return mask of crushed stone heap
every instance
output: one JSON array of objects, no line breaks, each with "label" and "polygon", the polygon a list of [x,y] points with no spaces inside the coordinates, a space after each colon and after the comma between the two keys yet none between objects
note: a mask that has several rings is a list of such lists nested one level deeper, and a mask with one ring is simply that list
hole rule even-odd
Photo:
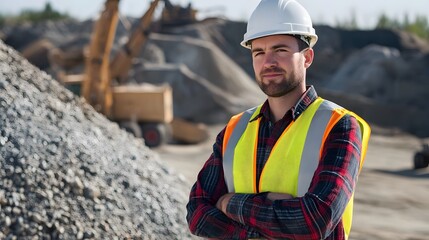
[{"label": "crushed stone heap", "polygon": [[160,163],[157,155],[149,150],[140,139],[136,139],[100,114],[87,104],[62,87],[48,75],[30,64],[0,40],[0,239],[191,239],[185,220],[186,186],[181,178]]}]

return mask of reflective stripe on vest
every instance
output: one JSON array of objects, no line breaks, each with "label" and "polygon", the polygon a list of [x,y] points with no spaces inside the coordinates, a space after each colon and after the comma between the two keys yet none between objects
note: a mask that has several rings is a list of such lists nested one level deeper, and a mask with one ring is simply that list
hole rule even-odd
[{"label": "reflective stripe on vest", "polygon": [[235,192],[233,181],[233,171],[232,173],[233,165],[232,167],[235,146],[236,146],[242,134],[246,130],[247,124],[250,120],[254,114],[257,108],[261,108],[260,107],[255,107],[248,110],[240,114],[239,119],[237,124],[233,130],[231,136],[227,139],[229,139],[226,149],[224,146],[223,166],[224,170],[225,181],[227,185],[229,192]]},{"label": "reflective stripe on vest", "polygon": [[[266,191],[277,192],[284,192],[298,197],[303,196],[307,192],[314,173],[318,165],[322,149],[327,136],[335,124],[347,113],[355,117],[361,126],[362,138],[362,148],[360,168],[362,167],[370,130],[368,125],[358,116],[329,101],[318,98],[293,122],[286,129],[273,148],[261,174],[259,188],[256,185],[256,153],[259,124],[259,119],[248,122],[259,114],[261,106],[249,110],[232,118],[226,129],[224,140],[223,164],[225,177],[229,192],[256,193],[258,189],[262,192]],[[353,200],[351,199],[343,216],[343,224],[347,237],[350,232]]]}]

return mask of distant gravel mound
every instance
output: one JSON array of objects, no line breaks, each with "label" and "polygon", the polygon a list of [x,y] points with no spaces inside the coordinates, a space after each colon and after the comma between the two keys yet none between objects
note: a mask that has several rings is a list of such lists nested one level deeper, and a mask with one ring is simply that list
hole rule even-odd
[{"label": "distant gravel mound", "polygon": [[185,220],[186,186],[182,180],[159,162],[156,155],[145,146],[141,139],[136,139],[100,114],[87,104],[62,87],[53,79],[30,64],[0,40],[0,239],[191,239]]},{"label": "distant gravel mound", "polygon": [[160,49],[164,49],[163,56],[166,62],[157,64],[145,63],[135,67],[130,78],[141,84],[149,82],[158,85],[167,83],[173,88],[174,112],[175,116],[193,121],[211,124],[227,122],[231,116],[263,102],[266,98],[256,83],[238,65],[213,43],[195,38],[183,36],[152,33],[149,40],[150,46],[155,46]]}]

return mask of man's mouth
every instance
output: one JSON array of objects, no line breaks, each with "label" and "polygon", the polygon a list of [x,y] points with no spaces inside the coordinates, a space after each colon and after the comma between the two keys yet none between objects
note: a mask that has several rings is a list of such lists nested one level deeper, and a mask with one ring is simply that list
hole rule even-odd
[{"label": "man's mouth", "polygon": [[278,77],[283,75],[283,73],[277,72],[269,72],[271,73],[267,73],[261,74],[262,79],[263,78],[273,78]]},{"label": "man's mouth", "polygon": [[260,76],[263,78],[273,78],[281,76],[285,73],[284,72],[282,69],[278,68],[272,68],[268,69],[265,69],[265,70],[261,72]]}]

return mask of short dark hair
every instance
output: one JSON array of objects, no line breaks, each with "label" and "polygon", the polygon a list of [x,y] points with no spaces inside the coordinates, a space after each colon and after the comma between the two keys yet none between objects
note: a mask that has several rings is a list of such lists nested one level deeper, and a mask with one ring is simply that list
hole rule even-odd
[{"label": "short dark hair", "polygon": [[[309,41],[311,39],[307,39],[306,36],[298,35],[291,35],[297,39],[298,47],[299,51],[303,51],[304,49],[309,48]],[[303,38],[305,38],[308,42],[304,41]]]},{"label": "short dark hair", "polygon": [[[289,35],[297,39],[298,47],[298,49],[300,52],[304,50],[305,49],[310,47],[309,44],[311,40],[311,38],[303,35]],[[252,45],[252,41],[254,40],[250,40],[245,44],[251,47]]]}]

